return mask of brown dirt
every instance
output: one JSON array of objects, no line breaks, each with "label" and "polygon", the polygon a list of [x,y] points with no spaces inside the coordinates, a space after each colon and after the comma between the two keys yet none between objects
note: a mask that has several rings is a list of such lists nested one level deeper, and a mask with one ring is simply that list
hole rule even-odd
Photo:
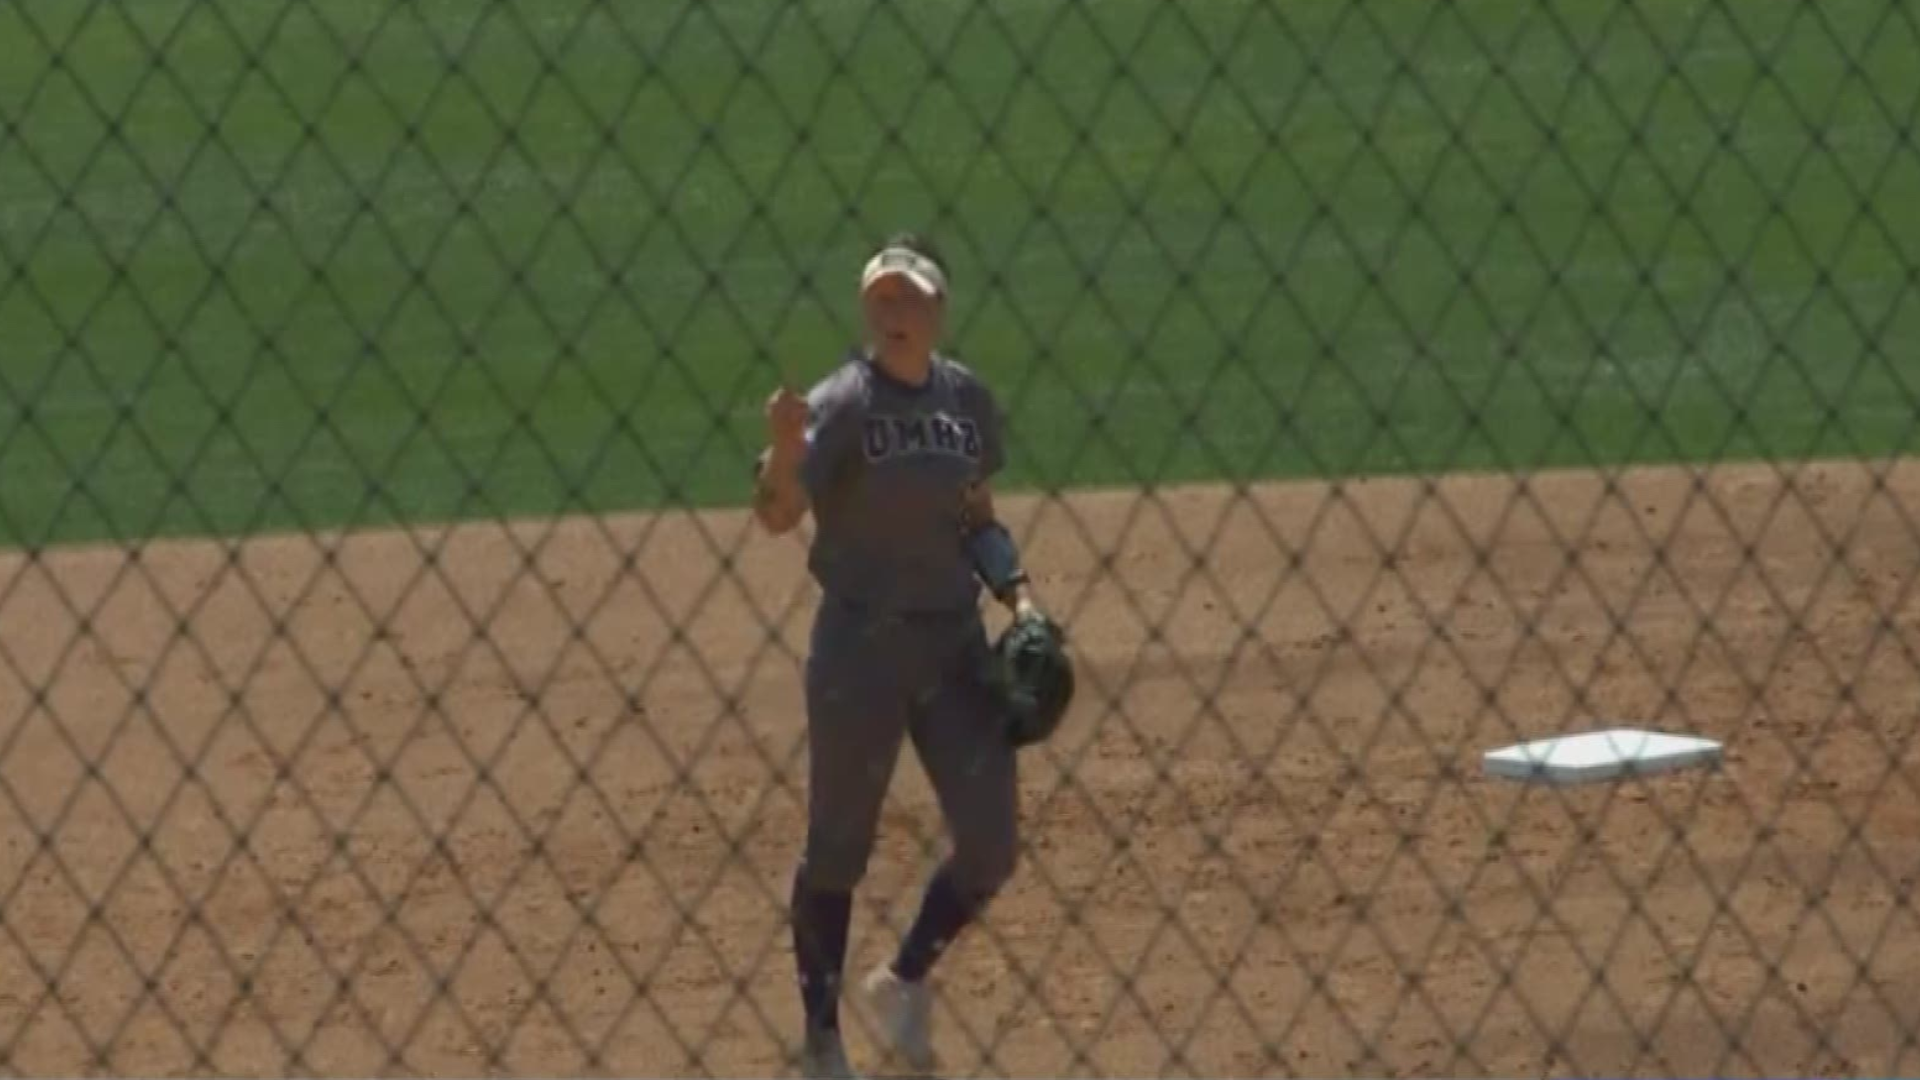
[{"label": "brown dirt", "polygon": [[[1768,468],[1406,480],[1101,494],[1010,506],[1050,606],[1071,622],[1086,678],[1068,732],[1024,760],[1029,855],[1013,888],[944,967],[942,1050],[952,1071],[1045,1074],[1909,1073],[1920,1068],[1920,928],[1909,899],[1920,864],[1920,805],[1912,765],[1920,627],[1920,465],[1827,464],[1780,473]],[[798,1021],[781,906],[800,830],[797,664],[814,598],[796,541],[758,535],[738,512],[393,534],[180,544],[0,557],[0,883],[0,1069],[32,1073],[764,1074],[781,1070]],[[1476,756],[1490,746],[1619,718],[1726,739],[1726,768],[1576,790],[1484,779]],[[856,920],[855,972],[883,956],[909,913],[939,826],[923,777],[907,754]],[[856,1012],[849,1019],[857,1062],[873,1062]]]}]

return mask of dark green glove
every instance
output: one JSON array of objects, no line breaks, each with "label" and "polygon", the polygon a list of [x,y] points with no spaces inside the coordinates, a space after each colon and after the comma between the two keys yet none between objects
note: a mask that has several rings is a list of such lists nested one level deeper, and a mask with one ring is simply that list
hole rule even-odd
[{"label": "dark green glove", "polygon": [[988,682],[1000,701],[1006,719],[1008,739],[1017,749],[1048,740],[1061,724],[1075,691],[1075,679],[1063,628],[1042,613],[1031,610],[1016,617],[995,642],[991,654]]}]

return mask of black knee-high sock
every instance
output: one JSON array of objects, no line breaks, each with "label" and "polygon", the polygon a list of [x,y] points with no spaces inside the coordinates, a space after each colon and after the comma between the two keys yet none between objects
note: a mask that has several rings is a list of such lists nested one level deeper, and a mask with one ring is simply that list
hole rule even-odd
[{"label": "black knee-high sock", "polygon": [[839,989],[847,946],[852,904],[851,893],[818,892],[808,888],[802,873],[795,876],[792,892],[792,929],[802,1001],[809,1027],[817,1029],[837,1029]]},{"label": "black knee-high sock", "polygon": [[972,921],[980,906],[978,901],[965,895],[957,886],[949,866],[942,865],[927,885],[919,911],[894,960],[894,972],[902,979],[916,982],[922,980],[954,938]]}]

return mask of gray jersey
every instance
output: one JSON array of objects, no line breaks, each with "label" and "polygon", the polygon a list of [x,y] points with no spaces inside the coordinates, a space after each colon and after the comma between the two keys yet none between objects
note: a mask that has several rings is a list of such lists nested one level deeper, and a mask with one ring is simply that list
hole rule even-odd
[{"label": "gray jersey", "polygon": [[935,356],[929,381],[917,388],[898,381],[857,353],[809,391],[808,448],[800,472],[813,506],[816,529],[808,565],[827,595],[856,605],[885,611],[928,612],[973,608],[978,602],[979,587],[963,543],[961,513],[966,488],[997,473],[1004,461],[1001,417],[993,396],[970,370],[950,358]]}]

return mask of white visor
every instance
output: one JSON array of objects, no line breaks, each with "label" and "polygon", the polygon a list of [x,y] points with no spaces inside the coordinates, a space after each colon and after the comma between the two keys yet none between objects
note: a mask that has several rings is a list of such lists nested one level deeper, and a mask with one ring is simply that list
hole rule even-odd
[{"label": "white visor", "polygon": [[924,294],[930,297],[945,296],[947,286],[945,275],[938,263],[922,254],[910,249],[896,246],[883,249],[872,257],[865,266],[861,281],[862,294],[879,279],[892,274],[904,276]]}]

